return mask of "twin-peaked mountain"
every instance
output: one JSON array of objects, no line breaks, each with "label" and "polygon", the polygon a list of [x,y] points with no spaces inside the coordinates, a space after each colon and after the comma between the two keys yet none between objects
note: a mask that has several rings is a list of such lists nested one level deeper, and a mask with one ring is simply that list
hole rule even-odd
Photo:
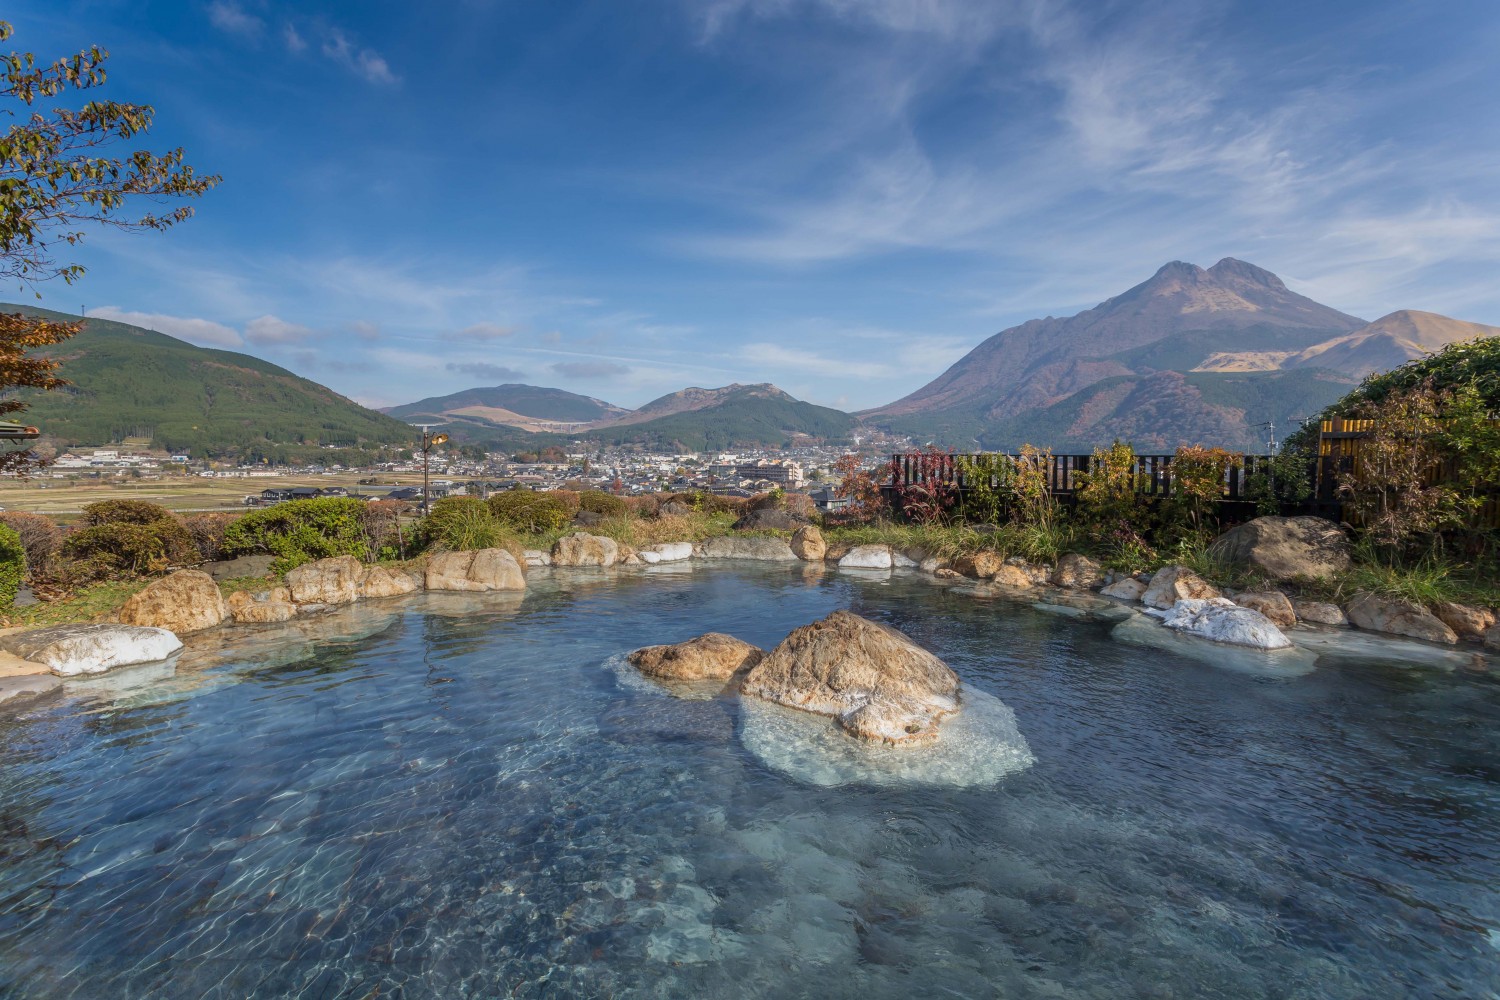
[{"label": "twin-peaked mountain", "polygon": [[1012,448],[1026,442],[1074,451],[1122,437],[1141,449],[1169,449],[1183,443],[1215,444],[1244,449],[1263,448],[1273,423],[1279,431],[1318,412],[1369,372],[1388,369],[1452,342],[1500,333],[1499,329],[1406,310],[1369,323],[1290,291],[1276,274],[1229,257],[1208,269],[1181,262],[1168,263],[1145,282],[1078,315],[1029,321],[988,338],[936,379],[900,400],[860,414],[865,423],[958,447]]}]

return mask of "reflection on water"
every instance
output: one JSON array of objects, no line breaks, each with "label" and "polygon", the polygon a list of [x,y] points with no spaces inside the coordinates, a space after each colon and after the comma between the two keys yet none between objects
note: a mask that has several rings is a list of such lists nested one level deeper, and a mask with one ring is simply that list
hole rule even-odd
[{"label": "reflection on water", "polygon": [[[452,594],[370,604],[299,622],[201,637],[173,665],[70,685],[69,697],[0,723],[0,993],[21,996],[699,996],[1248,997],[1492,996],[1499,981],[1500,694],[1492,674],[1422,669],[1342,654],[1299,676],[1260,676],[1112,638],[1116,622],[1084,603],[1066,617],[991,595],[959,595],[914,578],[702,567],[628,577],[538,573],[526,598]],[[621,651],[718,629],[765,647],[839,606],[897,626],[951,663],[981,706],[1011,710],[1035,763],[1018,771],[981,754],[994,773],[977,786],[941,780],[889,783],[796,743],[795,726],[755,727],[731,698],[675,699],[604,668]]]}]

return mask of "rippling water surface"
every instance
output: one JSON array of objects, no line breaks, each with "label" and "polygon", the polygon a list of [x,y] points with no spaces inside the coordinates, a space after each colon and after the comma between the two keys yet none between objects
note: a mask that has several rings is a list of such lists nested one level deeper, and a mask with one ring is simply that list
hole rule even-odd
[{"label": "rippling water surface", "polygon": [[[538,579],[525,598],[448,596],[350,609],[315,623],[197,640],[177,665],[73,685],[67,698],[0,721],[0,994],[32,997],[757,996],[858,997],[1494,997],[1500,984],[1500,689],[1492,675],[1326,657],[1305,677],[1265,677],[1111,639],[1111,625],[943,591],[919,580],[704,568],[631,577]],[[624,650],[718,629],[764,646],[841,606],[895,625],[944,658],[968,685],[1008,704],[1036,762],[987,786],[819,785],[800,781],[749,752],[733,701],[677,699],[621,680],[605,663]]]}]

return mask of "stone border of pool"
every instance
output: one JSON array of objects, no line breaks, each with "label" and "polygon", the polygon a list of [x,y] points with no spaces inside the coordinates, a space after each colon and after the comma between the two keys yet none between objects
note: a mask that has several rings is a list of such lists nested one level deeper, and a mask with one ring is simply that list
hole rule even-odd
[{"label": "stone border of pool", "polygon": [[[925,552],[897,549],[885,544],[829,545],[817,527],[808,524],[788,538],[768,536],[721,536],[703,540],[660,543],[637,551],[610,538],[578,532],[559,538],[550,551],[526,550],[522,561],[503,548],[437,553],[415,570],[363,564],[350,555],[323,559],[290,570],[281,584],[224,598],[210,575],[196,570],[180,570],[152,583],[121,606],[117,622],[59,626],[0,634],[0,704],[30,701],[56,690],[60,678],[104,672],[112,668],[157,662],[181,646],[180,636],[232,625],[282,622],[359,601],[390,598],[426,591],[524,592],[528,569],[646,567],[697,560],[819,565],[854,571],[914,571],[940,585],[984,587],[984,592],[1017,596],[1041,587],[1094,592],[1123,605],[1139,604],[1171,622],[1180,602],[1190,602],[1194,621],[1208,621],[1215,605],[1272,632],[1300,623],[1360,627],[1372,632],[1451,645],[1459,639],[1455,630],[1424,608],[1370,594],[1358,594],[1345,606],[1293,600],[1281,591],[1223,592],[1185,566],[1168,566],[1149,574],[1115,574],[1087,557],[1071,552],[1050,567],[986,551],[960,557],[950,564]],[[1483,635],[1486,648],[1500,649],[1500,626],[1491,626]],[[1206,627],[1196,633],[1206,638],[1232,642]]]}]

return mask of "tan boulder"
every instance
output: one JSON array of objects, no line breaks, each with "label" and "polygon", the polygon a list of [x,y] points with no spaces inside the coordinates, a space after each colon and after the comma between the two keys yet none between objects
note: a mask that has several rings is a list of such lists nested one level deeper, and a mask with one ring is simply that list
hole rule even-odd
[{"label": "tan boulder", "polygon": [[1349,622],[1342,609],[1333,603],[1305,600],[1293,601],[1294,610],[1298,619],[1306,622],[1331,626],[1347,626]]},{"label": "tan boulder", "polygon": [[1358,628],[1449,644],[1457,643],[1457,636],[1452,629],[1422,606],[1402,598],[1363,593],[1356,595],[1344,608],[1349,621]]},{"label": "tan boulder", "polygon": [[499,591],[519,591],[527,588],[524,571],[513,555],[505,549],[491,548],[471,551],[441,553],[428,559],[425,576],[425,585],[428,590],[480,592]]},{"label": "tan boulder", "polygon": [[1297,616],[1289,597],[1280,591],[1265,591],[1261,592],[1243,592],[1234,597],[1234,604],[1256,611],[1279,627],[1289,627],[1296,624]]},{"label": "tan boulder", "polygon": [[822,620],[795,630],[746,674],[741,691],[787,707],[833,716],[843,730],[862,739],[904,746],[934,742],[938,737],[938,723],[959,709],[959,679],[943,662],[898,631],[840,609]]},{"label": "tan boulder", "polygon": [[1497,624],[1495,614],[1488,609],[1451,602],[1439,602],[1432,609],[1434,615],[1451,629],[1459,638],[1470,639],[1482,639],[1486,632]]},{"label": "tan boulder", "polygon": [[1104,587],[1099,591],[1102,596],[1129,602],[1136,602],[1140,601],[1147,589],[1145,584],[1131,576],[1125,576]]},{"label": "tan boulder", "polygon": [[286,574],[286,585],[295,604],[323,604],[332,605],[349,603],[358,599],[365,568],[356,557],[345,555],[318,560],[297,567]]},{"label": "tan boulder", "polygon": [[576,532],[558,539],[554,544],[551,553],[552,565],[556,567],[610,567],[620,560],[619,546],[612,538]]},{"label": "tan boulder", "polygon": [[796,530],[791,537],[791,547],[794,554],[800,559],[807,561],[822,561],[827,553],[828,546],[819,528],[814,525],[804,525]]},{"label": "tan boulder", "polygon": [[658,679],[678,681],[727,680],[741,670],[758,664],[765,654],[763,650],[728,635],[720,633],[709,633],[678,644],[650,646],[632,652],[627,658],[641,673]]},{"label": "tan boulder", "polygon": [[939,579],[951,580],[956,579],[964,579],[963,574],[953,569],[940,566],[932,571],[932,575]]},{"label": "tan boulder", "polygon": [[1486,631],[1483,641],[1486,648],[1496,650],[1500,650],[1500,625],[1497,625]]},{"label": "tan boulder", "polygon": [[118,613],[120,624],[164,628],[179,635],[195,632],[220,625],[229,616],[229,610],[217,583],[206,573],[195,570],[180,570],[152,583],[126,601]]},{"label": "tan boulder", "polygon": [[963,575],[979,579],[988,579],[993,577],[1006,562],[998,552],[984,550],[959,556],[953,563],[953,568]]},{"label": "tan boulder", "polygon": [[1185,566],[1168,566],[1159,570],[1154,574],[1141,599],[1147,606],[1162,609],[1169,609],[1179,600],[1211,600],[1221,597],[1220,592],[1195,572]]},{"label": "tan boulder", "polygon": [[847,542],[829,542],[824,555],[825,560],[831,562],[837,562],[853,548],[853,545]]},{"label": "tan boulder", "polygon": [[1077,553],[1067,553],[1060,558],[1051,576],[1051,582],[1058,587],[1073,589],[1094,589],[1103,581],[1103,571],[1101,566],[1092,559]]},{"label": "tan boulder", "polygon": [[359,598],[364,599],[374,599],[405,595],[414,592],[417,588],[416,581],[407,572],[378,565],[373,565],[366,568],[359,585]]},{"label": "tan boulder", "polygon": [[1210,552],[1220,559],[1254,570],[1275,581],[1325,578],[1346,571],[1352,563],[1348,538],[1337,524],[1324,518],[1308,516],[1291,517],[1265,516],[1235,527],[1217,538],[1210,546]]},{"label": "tan boulder", "polygon": [[1007,563],[1000,566],[991,578],[994,583],[1003,586],[1021,589],[1027,589],[1033,586],[1033,578],[1024,567]]},{"label": "tan boulder", "polygon": [[292,619],[297,613],[296,605],[289,600],[290,594],[286,588],[275,588],[271,591],[256,593],[241,591],[231,594],[227,602],[230,615],[235,622],[240,624],[282,622]]}]

